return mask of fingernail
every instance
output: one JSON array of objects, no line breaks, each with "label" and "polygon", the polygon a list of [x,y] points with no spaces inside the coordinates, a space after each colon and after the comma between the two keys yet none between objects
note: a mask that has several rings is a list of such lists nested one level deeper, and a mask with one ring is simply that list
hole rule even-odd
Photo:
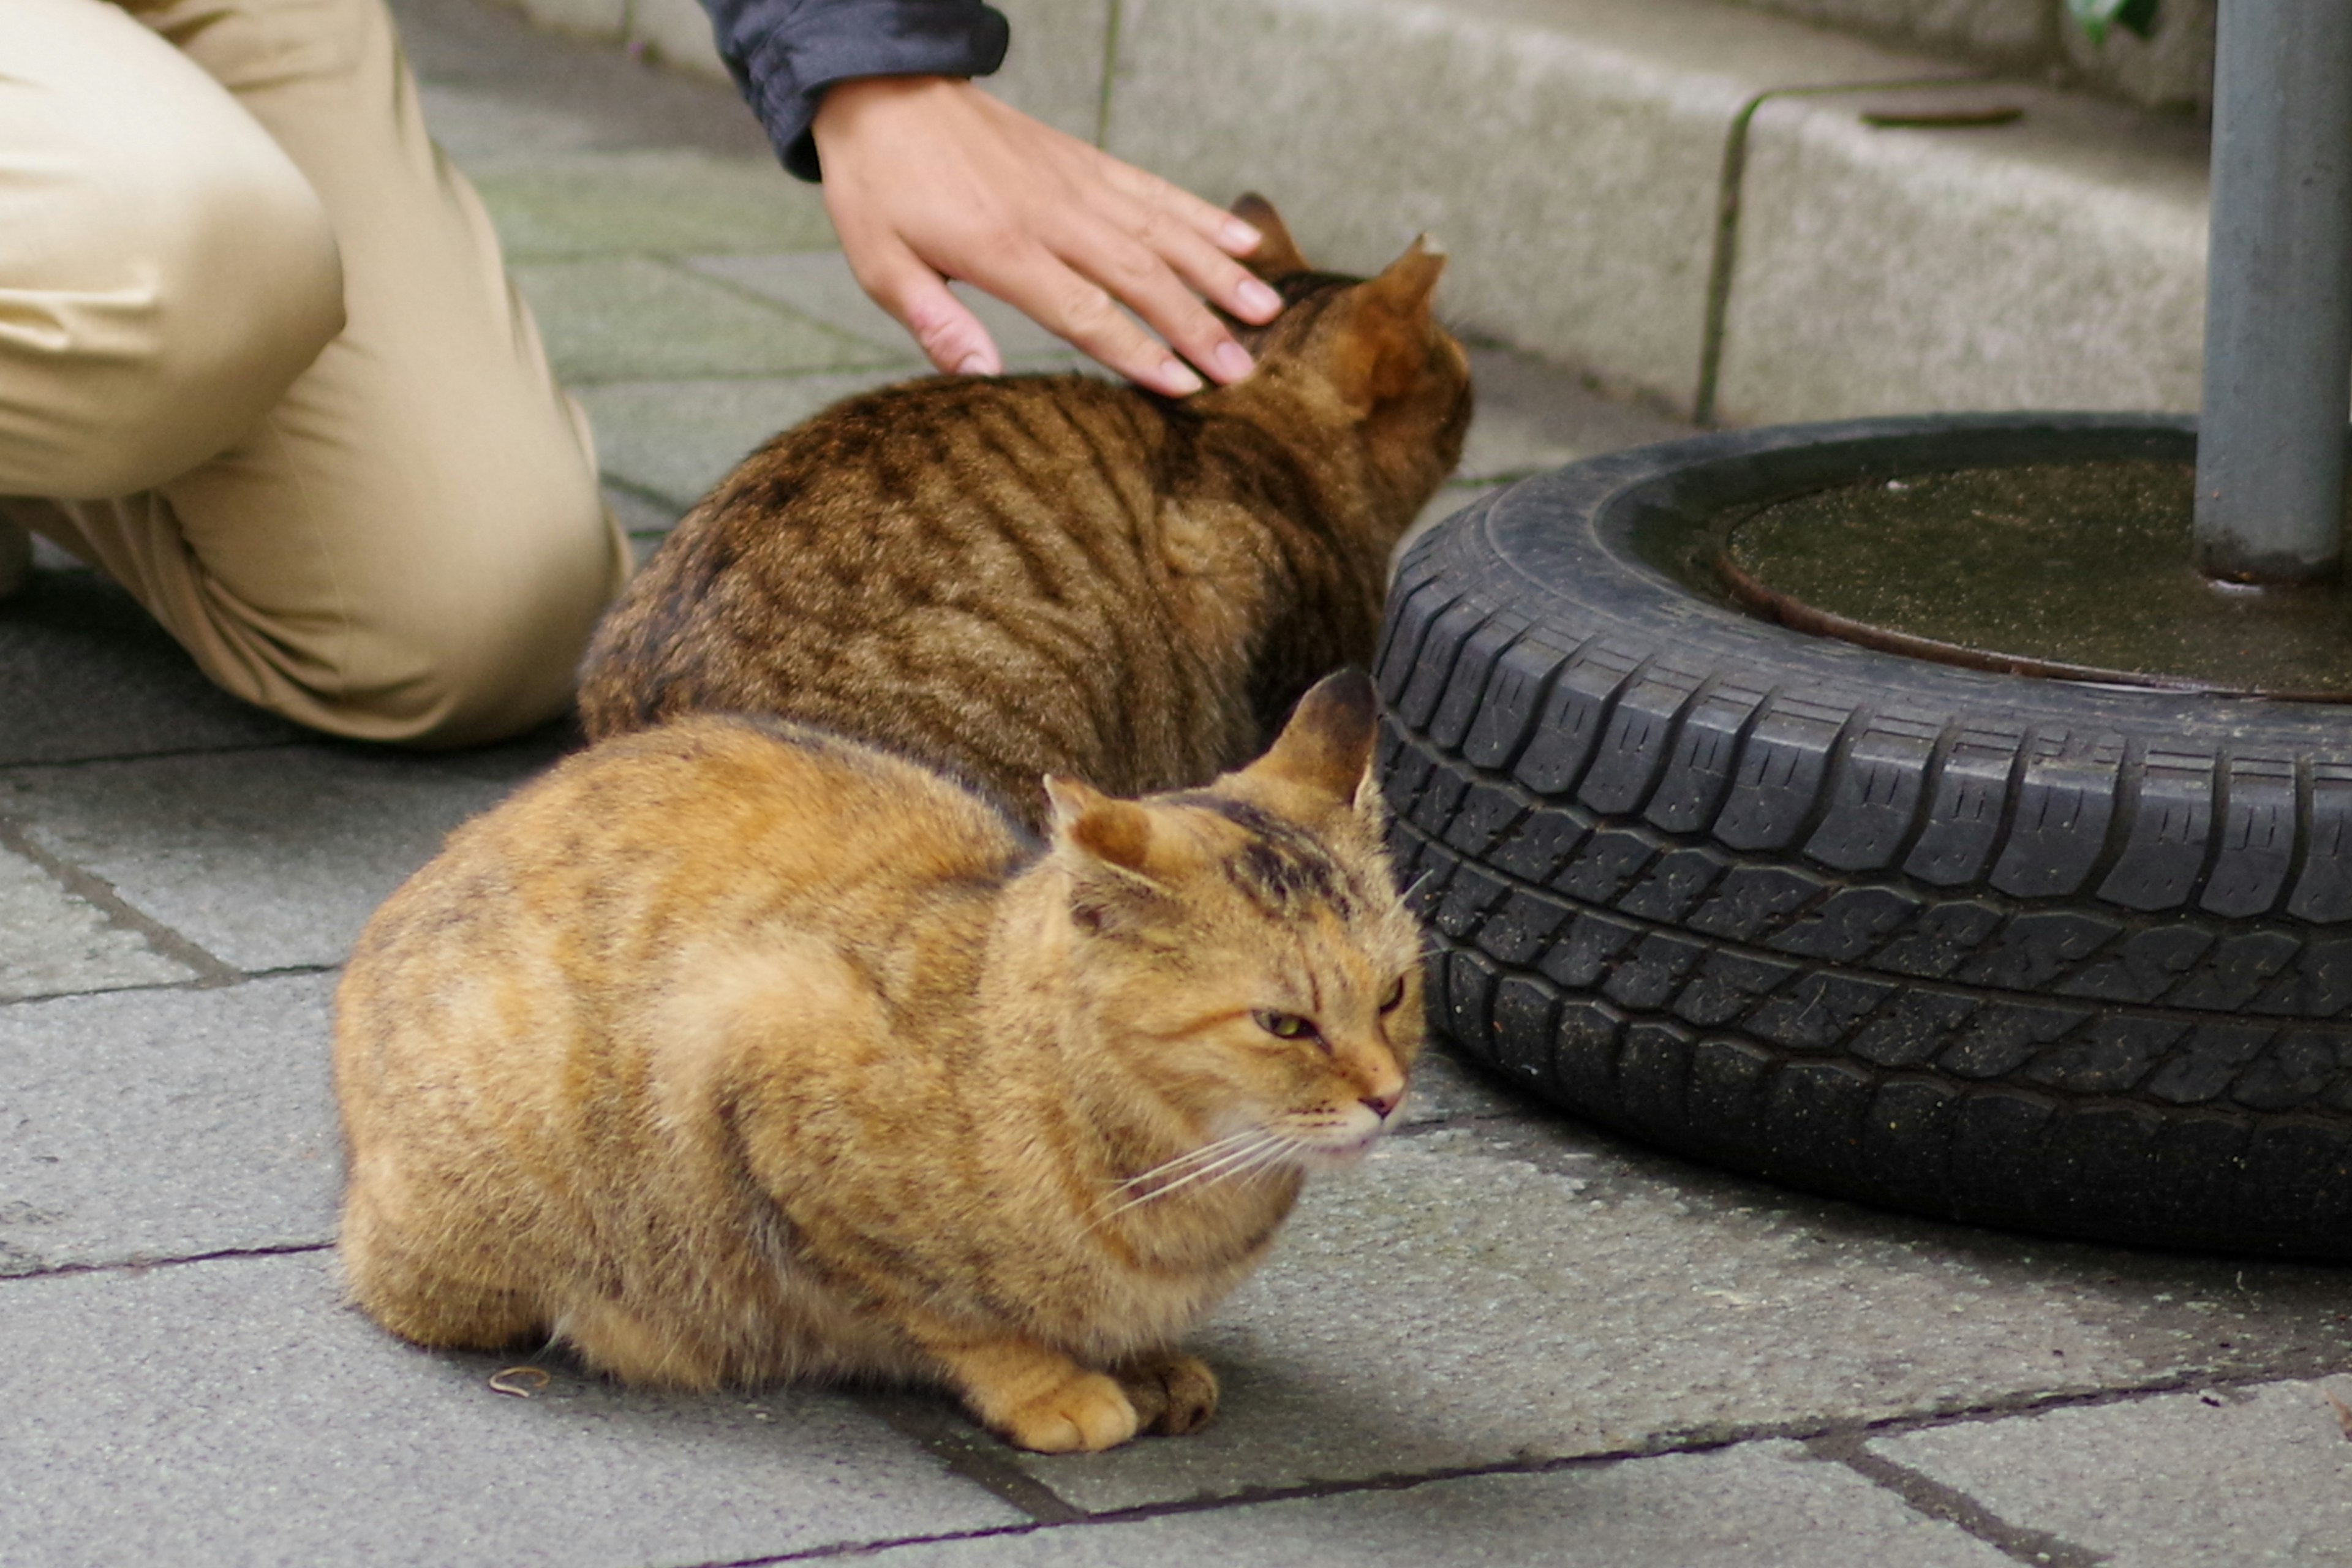
[{"label": "fingernail", "polygon": [[1240,380],[1246,376],[1255,366],[1251,357],[1239,344],[1229,340],[1213,350],[1211,356],[1211,368],[1220,381],[1229,383]]},{"label": "fingernail", "polygon": [[1253,250],[1262,242],[1263,237],[1259,230],[1244,221],[1234,217],[1227,217],[1221,226],[1221,238],[1227,249],[1245,254]]},{"label": "fingernail", "polygon": [[1235,292],[1244,319],[1261,322],[1279,313],[1283,304],[1279,294],[1267,284],[1254,278],[1244,281]]},{"label": "fingernail", "polygon": [[1164,363],[1160,373],[1160,390],[1169,395],[1188,396],[1202,390],[1204,384],[1199,375],[1181,362],[1171,358]]},{"label": "fingernail", "polygon": [[957,364],[957,374],[971,375],[988,375],[995,373],[996,367],[985,354],[974,351]]}]

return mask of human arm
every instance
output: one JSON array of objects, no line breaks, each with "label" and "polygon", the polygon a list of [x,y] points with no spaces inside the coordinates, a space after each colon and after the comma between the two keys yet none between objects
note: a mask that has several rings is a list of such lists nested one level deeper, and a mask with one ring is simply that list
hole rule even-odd
[{"label": "human arm", "polygon": [[823,168],[827,205],[859,282],[907,328],[938,368],[992,374],[1003,362],[983,327],[946,287],[945,279],[962,279],[1012,303],[1118,373],[1172,395],[1198,389],[1199,378],[1116,305],[1123,304],[1216,382],[1247,374],[1249,358],[1196,291],[1243,321],[1265,321],[1279,310],[1279,299],[1236,261],[1257,243],[1255,230],[1209,204],[1013,110],[962,78],[995,68],[1007,37],[1002,17],[976,0],[708,0],[723,55],[793,172],[812,178]]}]

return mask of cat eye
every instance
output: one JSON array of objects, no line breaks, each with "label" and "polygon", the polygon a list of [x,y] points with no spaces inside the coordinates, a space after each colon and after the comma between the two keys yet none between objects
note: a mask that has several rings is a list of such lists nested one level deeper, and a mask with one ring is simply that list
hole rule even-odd
[{"label": "cat eye", "polygon": [[1406,977],[1400,974],[1391,984],[1379,1004],[1379,1011],[1384,1014],[1392,1011],[1401,1005],[1405,995]]},{"label": "cat eye", "polygon": [[1284,1039],[1305,1038],[1319,1038],[1318,1032],[1310,1020],[1297,1015],[1261,1009],[1254,1014],[1255,1021],[1268,1033]]}]

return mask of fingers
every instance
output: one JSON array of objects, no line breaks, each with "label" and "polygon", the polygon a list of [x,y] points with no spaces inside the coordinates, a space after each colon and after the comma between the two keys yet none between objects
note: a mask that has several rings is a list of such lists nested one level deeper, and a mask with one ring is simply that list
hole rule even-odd
[{"label": "fingers", "polygon": [[906,329],[936,370],[948,374],[998,374],[1003,370],[1002,355],[980,320],[949,289],[944,279],[902,245],[888,237],[844,229],[840,232],[845,252],[862,289]]},{"label": "fingers", "polygon": [[[1117,374],[1165,395],[1182,397],[1202,389],[1201,377],[1118,308],[1110,292],[1066,265],[1040,245],[1024,247],[998,267],[971,274],[970,281],[1010,303]],[[1214,325],[1213,320],[1186,295],[1195,311]],[[1247,356],[1243,353],[1240,374],[1247,374]]]},{"label": "fingers", "polygon": [[[1163,231],[1156,236],[1161,247],[1105,228],[1094,228],[1070,237],[1065,256],[1069,267],[1106,293],[1134,311],[1176,352],[1221,384],[1237,381],[1249,373],[1253,362],[1223,322],[1205,307],[1188,284],[1187,267],[1198,267],[1198,258],[1185,252],[1211,248],[1188,232],[1181,241]],[[1168,251],[1176,250],[1179,259],[1172,265]],[[1234,264],[1212,250],[1227,267]]]},{"label": "fingers", "polygon": [[1251,359],[1210,303],[1237,320],[1262,324],[1280,310],[1279,296],[1236,261],[1263,237],[1247,222],[1003,105],[968,82],[945,78],[855,79],[830,88],[814,126],[826,173],[825,201],[861,285],[915,336],[929,359],[942,370],[996,371],[1002,359],[977,320],[946,288],[943,278],[961,279],[1009,302],[1116,372],[1166,395],[1187,396],[1203,384],[1190,364],[1223,384],[1250,372]]}]

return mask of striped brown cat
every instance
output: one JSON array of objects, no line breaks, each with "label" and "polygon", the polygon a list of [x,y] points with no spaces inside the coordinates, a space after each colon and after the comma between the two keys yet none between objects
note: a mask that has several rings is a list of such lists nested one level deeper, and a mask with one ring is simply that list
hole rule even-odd
[{"label": "striped brown cat", "polygon": [[1353,1160],[1393,1121],[1423,1034],[1417,935],[1393,889],[1370,766],[1376,709],[1369,680],[1351,671],[1313,688],[1266,756],[1200,789],[1121,802],[1068,779],[1051,782],[1051,842],[1040,847],[986,798],[906,758],[775,720],[703,715],[593,746],[460,831],[370,921],[340,984],[335,1066],[349,1166],[340,1247],[352,1295],[387,1330],[425,1345],[491,1349],[552,1337],[625,1382],[698,1388],[792,1378],[876,1377],[950,1386],[980,1421],[1030,1449],[1095,1449],[1205,1422],[1218,1385],[1181,1337],[1262,1260],[1309,1171]]},{"label": "striped brown cat", "polygon": [[1176,401],[1079,374],[928,378],[848,400],[773,439],[740,466],[683,521],[604,619],[583,665],[580,711],[593,739],[694,711],[782,715],[931,762],[998,793],[1034,827],[1045,821],[1045,773],[1064,773],[1120,795],[1197,784],[1255,754],[1299,694],[1324,672],[1371,660],[1391,548],[1458,459],[1472,405],[1466,356],[1431,312],[1443,258],[1418,241],[1380,276],[1364,281],[1311,269],[1270,206],[1246,196],[1234,207],[1267,237],[1252,265],[1287,301],[1266,328],[1234,327],[1259,363],[1244,381]]}]

